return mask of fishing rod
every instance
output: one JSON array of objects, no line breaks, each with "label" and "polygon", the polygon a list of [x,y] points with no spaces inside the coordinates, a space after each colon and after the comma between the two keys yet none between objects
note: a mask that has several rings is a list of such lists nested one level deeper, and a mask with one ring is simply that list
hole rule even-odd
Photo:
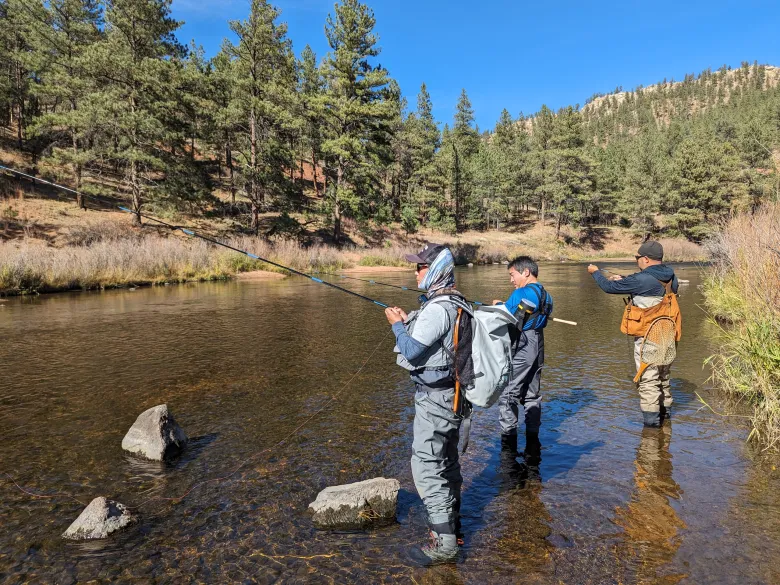
[{"label": "fishing rod", "polygon": [[370,302],[383,308],[388,308],[389,305],[326,281],[320,279],[290,267],[275,262],[222,242],[214,238],[202,235],[181,226],[177,226],[139,212],[134,211],[123,206],[117,206],[120,210],[143,218],[149,221],[155,222],[174,230],[178,230],[188,235],[231,250],[245,255],[250,258],[263,262],[287,271],[294,274],[307,278],[317,283],[324,285]]},{"label": "fishing rod", "polygon": [[84,195],[77,191],[64,186],[60,185],[54,183],[40,178],[33,175],[28,174],[0,165],[0,169],[8,171],[15,174],[20,175],[45,184],[56,187],[75,194],[80,195]]},{"label": "fishing rod", "polygon": [[[245,255],[250,258],[269,264],[332,288],[373,303],[383,308],[388,308],[388,305],[371,298],[297,270],[258,256],[247,251],[226,244],[214,238],[202,235],[181,226],[177,226],[139,212],[134,211],[122,206],[117,206],[120,210],[162,225],[174,230],[178,230],[192,237],[198,238],[211,243]],[[77,191],[69,188],[5,166],[0,164],[0,169],[5,170],[78,195],[85,195]],[[343,279],[350,279],[413,292],[426,292],[420,289],[408,287],[342,275],[337,275]],[[553,318],[553,321],[567,324],[576,325],[576,322]],[[478,306],[484,306],[487,304],[477,301],[466,301]]]},{"label": "fishing rod", "polygon": [[[418,288],[413,288],[381,282],[373,280],[351,277],[339,274],[333,276],[339,276],[340,278],[344,278],[361,281],[367,283],[395,288],[412,292],[419,292],[423,293],[427,292]],[[554,322],[571,325],[577,325],[577,322],[573,321],[555,318],[550,319]],[[466,302],[477,306],[491,306],[483,302],[465,299]]]},{"label": "fishing rod", "polygon": [[[388,308],[388,305],[371,298],[310,275],[292,268],[272,261],[224,243],[214,238],[200,234],[181,226],[177,226],[139,212],[134,211],[122,206],[117,206],[120,210],[162,225],[174,230],[178,230],[192,237],[198,238],[211,243],[245,255],[250,258],[266,263],[324,285],[370,302],[383,308]],[[5,166],[0,164],[0,169],[8,171],[75,194],[82,195],[77,191],[69,188]]]},{"label": "fishing rod", "polygon": [[[394,288],[411,292],[416,292],[425,293],[426,291],[422,289],[418,288],[411,288],[406,286],[396,285],[380,282],[375,280],[363,279],[339,274],[333,276],[338,276],[339,278],[355,280],[372,284]],[[478,301],[473,301],[466,299],[466,302],[473,304],[477,306],[483,306],[486,304]]]}]

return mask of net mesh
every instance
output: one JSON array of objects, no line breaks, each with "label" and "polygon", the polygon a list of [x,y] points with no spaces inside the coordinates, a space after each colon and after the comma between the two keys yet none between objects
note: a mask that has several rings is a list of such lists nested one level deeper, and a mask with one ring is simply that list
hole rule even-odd
[{"label": "net mesh", "polygon": [[675,340],[676,332],[674,320],[668,317],[661,317],[652,322],[645,336],[643,344],[641,348],[641,361],[651,366],[669,365],[676,359],[676,345]]}]

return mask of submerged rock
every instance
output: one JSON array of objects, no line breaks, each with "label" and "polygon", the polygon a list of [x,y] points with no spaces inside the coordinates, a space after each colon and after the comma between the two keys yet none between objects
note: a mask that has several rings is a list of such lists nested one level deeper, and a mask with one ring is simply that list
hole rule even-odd
[{"label": "submerged rock", "polygon": [[309,509],[313,514],[313,523],[322,528],[360,528],[375,524],[390,523],[395,517],[398,493],[400,486],[398,480],[380,477],[350,484],[328,487],[320,492],[314,502],[309,505]]},{"label": "submerged rock", "polygon": [[74,540],[83,540],[102,539],[117,531],[137,522],[138,518],[134,515],[121,503],[102,497],[98,497],[93,500],[82,512],[79,516],[62,535],[63,538]]},{"label": "submerged rock", "polygon": [[161,461],[174,457],[180,453],[186,445],[188,438],[185,432],[176,422],[167,405],[163,404],[149,409],[142,413],[136,420],[122,441],[122,449],[150,460]]}]

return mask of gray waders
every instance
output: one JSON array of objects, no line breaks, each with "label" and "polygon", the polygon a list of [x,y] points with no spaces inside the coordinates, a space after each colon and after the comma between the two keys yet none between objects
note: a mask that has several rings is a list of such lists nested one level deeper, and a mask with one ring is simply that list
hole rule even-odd
[{"label": "gray waders", "polygon": [[540,391],[541,375],[544,362],[544,330],[523,330],[516,343],[516,349],[513,354],[512,363],[512,378],[504,391],[499,401],[499,419],[502,435],[508,437],[517,435],[520,409],[524,409],[524,417],[527,433],[533,434],[538,433],[541,423],[541,396]]},{"label": "gray waders", "polygon": [[439,535],[450,535],[454,536],[460,532],[460,509],[462,480],[458,449],[460,430],[464,417],[453,411],[455,388],[431,388],[421,384],[416,384],[414,430],[412,449],[411,467],[416,488],[420,495],[426,508],[431,529]]}]

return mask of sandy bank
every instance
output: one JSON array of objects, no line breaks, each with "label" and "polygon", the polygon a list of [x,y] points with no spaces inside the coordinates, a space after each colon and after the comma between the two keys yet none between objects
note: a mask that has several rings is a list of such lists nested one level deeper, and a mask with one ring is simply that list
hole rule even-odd
[{"label": "sandy bank", "polygon": [[246,280],[250,281],[263,280],[275,280],[287,278],[287,275],[281,273],[259,270],[254,271],[237,273],[234,278],[238,280]]},{"label": "sandy bank", "polygon": [[414,268],[410,267],[388,266],[359,266],[341,270],[339,272],[347,274],[355,274],[381,272],[413,272]]}]

